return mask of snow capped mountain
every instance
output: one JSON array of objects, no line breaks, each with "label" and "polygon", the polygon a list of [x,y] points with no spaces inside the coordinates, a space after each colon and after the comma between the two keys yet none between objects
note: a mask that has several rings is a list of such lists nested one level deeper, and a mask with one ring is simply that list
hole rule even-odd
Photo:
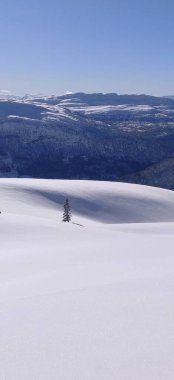
[{"label": "snow capped mountain", "polygon": [[[7,94],[0,102],[0,177],[7,177],[17,176],[22,177],[91,179],[110,180],[118,180],[127,176],[132,176],[137,172],[141,172],[152,165],[160,163],[173,157],[174,131],[174,100],[167,98],[160,98],[142,95],[92,94],[78,93],[74,94],[70,93],[62,96],[48,96],[42,95],[18,97]],[[159,182],[165,187],[174,188],[174,180],[168,184],[166,173],[166,181]],[[152,177],[149,184],[156,185]]]},{"label": "snow capped mountain", "polygon": [[[156,98],[151,96],[139,95],[127,95],[107,94],[92,94],[78,93],[74,94],[70,93],[65,95],[58,96],[52,95],[53,96],[39,95],[26,95],[22,97],[15,96],[11,95],[3,95],[1,100],[11,101],[16,102],[22,104],[31,104],[36,106],[45,108],[45,113],[50,112],[55,113],[55,117],[60,118],[64,113],[64,117],[67,117],[66,111],[76,113],[80,113],[84,115],[93,115],[101,113],[102,114],[110,112],[113,113],[118,111],[141,112],[153,112],[160,113],[165,110],[166,113],[174,112],[173,109],[174,103],[167,98]],[[170,109],[170,105],[172,105],[172,109]]]}]

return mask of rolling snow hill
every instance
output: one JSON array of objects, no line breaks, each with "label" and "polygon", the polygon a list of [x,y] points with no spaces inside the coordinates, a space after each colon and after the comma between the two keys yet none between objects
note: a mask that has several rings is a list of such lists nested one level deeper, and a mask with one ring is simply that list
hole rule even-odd
[{"label": "rolling snow hill", "polygon": [[[1,332],[0,347],[0,380],[67,380],[71,379],[96,380],[173,380],[174,366],[173,359],[174,345],[173,334],[174,304],[173,300],[174,280],[174,195],[172,191],[130,184],[105,182],[25,179],[0,179],[1,214],[0,219],[0,328]],[[72,223],[62,223],[63,201],[68,195],[72,210]]]}]

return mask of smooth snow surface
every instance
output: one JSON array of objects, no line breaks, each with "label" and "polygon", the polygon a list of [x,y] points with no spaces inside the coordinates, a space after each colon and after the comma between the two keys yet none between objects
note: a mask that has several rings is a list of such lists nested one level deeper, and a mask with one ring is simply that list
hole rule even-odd
[{"label": "smooth snow surface", "polygon": [[[0,380],[173,380],[174,368],[174,341],[173,330],[174,308],[174,195],[172,191],[130,184],[86,181],[43,180],[23,179],[0,179],[0,247]],[[72,210],[72,223],[62,223],[63,201],[68,195]]]}]

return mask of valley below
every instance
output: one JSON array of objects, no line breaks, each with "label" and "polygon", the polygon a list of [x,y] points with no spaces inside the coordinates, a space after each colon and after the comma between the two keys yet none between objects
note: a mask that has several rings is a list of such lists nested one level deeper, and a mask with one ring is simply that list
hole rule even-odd
[{"label": "valley below", "polygon": [[0,177],[18,178],[78,179],[131,182],[160,187],[174,189],[174,98],[139,95],[93,94],[77,93],[58,96],[28,96],[20,97],[10,96],[0,99]]}]

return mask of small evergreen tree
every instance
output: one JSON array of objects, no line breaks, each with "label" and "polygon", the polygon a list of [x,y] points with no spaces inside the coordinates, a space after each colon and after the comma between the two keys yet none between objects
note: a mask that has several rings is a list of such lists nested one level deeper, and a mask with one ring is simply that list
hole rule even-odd
[{"label": "small evergreen tree", "polygon": [[71,218],[71,210],[68,198],[66,198],[64,204],[64,208],[63,217],[62,221],[65,222],[70,222]]}]

